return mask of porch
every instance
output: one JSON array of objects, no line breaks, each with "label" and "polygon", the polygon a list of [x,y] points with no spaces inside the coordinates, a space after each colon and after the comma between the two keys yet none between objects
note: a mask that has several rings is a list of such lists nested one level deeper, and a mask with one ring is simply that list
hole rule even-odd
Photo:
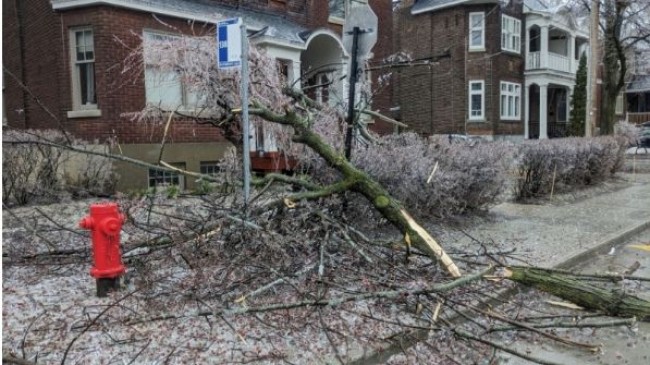
[{"label": "porch", "polygon": [[626,98],[627,108],[626,120],[632,124],[639,124],[650,121],[650,76],[646,75],[635,75],[633,80],[629,85],[625,95]]},{"label": "porch", "polygon": [[628,123],[636,125],[644,123],[650,121],[650,112],[627,112],[626,116]]},{"label": "porch", "polygon": [[525,95],[526,99],[525,120],[525,139],[535,139],[558,138],[567,136],[567,126],[569,118],[569,111],[570,99],[573,92],[573,86],[555,84],[533,83],[526,86]]},{"label": "porch", "polygon": [[[567,128],[568,122],[553,122],[547,124],[547,132],[548,138],[559,138],[567,136]],[[529,122],[529,135],[528,139],[538,139],[540,134],[540,122],[537,120]]]},{"label": "porch", "polygon": [[527,30],[526,55],[526,71],[539,70],[548,70],[572,74],[576,73],[580,57],[586,50],[588,45],[588,40],[582,36],[577,36],[570,32],[557,27],[546,25],[532,24]]}]

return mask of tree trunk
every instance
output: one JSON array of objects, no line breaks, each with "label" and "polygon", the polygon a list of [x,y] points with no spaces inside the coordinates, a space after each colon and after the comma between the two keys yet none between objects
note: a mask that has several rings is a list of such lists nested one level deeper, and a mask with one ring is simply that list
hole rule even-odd
[{"label": "tree trunk", "polygon": [[350,190],[358,192],[368,199],[381,214],[405,235],[406,244],[411,244],[431,257],[440,261],[446,270],[454,277],[462,276],[460,270],[433,237],[409,215],[398,200],[393,198],[381,185],[364,172],[358,169],[341,154],[336,152],[332,147],[328,145],[316,134],[302,124],[297,122],[291,123],[296,132],[297,141],[306,144],[326,160],[329,165],[335,168],[344,175],[344,179],[350,183]]},{"label": "tree trunk", "polygon": [[650,301],[616,290],[609,290],[594,286],[569,275],[562,274],[551,270],[535,268],[511,267],[507,269],[506,278],[535,288],[572,302],[588,310],[601,311],[610,316],[631,317],[633,316],[642,321],[650,321]]}]

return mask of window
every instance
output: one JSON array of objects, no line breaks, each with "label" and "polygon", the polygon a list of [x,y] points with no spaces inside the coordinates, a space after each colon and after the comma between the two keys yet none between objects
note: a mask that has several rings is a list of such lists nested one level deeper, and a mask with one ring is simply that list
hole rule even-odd
[{"label": "window", "polygon": [[335,20],[344,20],[345,18],[345,0],[329,0],[329,13],[330,21]]},{"label": "window", "polygon": [[470,81],[469,86],[469,104],[470,108],[469,119],[472,120],[480,120],[484,119],[484,81],[480,80],[481,81]]},{"label": "window", "polygon": [[[184,188],[184,177],[178,173],[164,170],[154,169],[149,169],[148,174],[148,187],[154,187],[162,185],[173,185],[178,186],[182,191]],[[185,169],[185,163],[172,163],[171,165],[181,169]]]},{"label": "window", "polygon": [[183,107],[183,109],[192,109],[205,105],[205,100],[199,97],[198,92],[182,82],[181,75],[173,69],[160,67],[160,63],[163,57],[168,57],[170,47],[174,47],[174,42],[189,41],[178,36],[166,34],[155,33],[148,31],[144,31],[145,83],[145,90],[146,100],[148,104],[155,105],[167,110],[174,110],[179,107]]},{"label": "window", "polygon": [[290,85],[293,81],[292,62],[291,60],[282,59],[278,58],[276,61],[278,68],[279,71],[282,76],[282,82],[286,84],[286,85]]},{"label": "window", "polygon": [[97,105],[95,82],[95,58],[94,47],[93,30],[88,27],[72,29],[70,35],[72,59],[72,76],[73,110],[97,110]]},{"label": "window", "polygon": [[501,114],[501,119],[510,120],[520,120],[521,90],[521,85],[519,84],[507,82],[500,82],[501,91],[500,96]]},{"label": "window", "polygon": [[469,48],[471,50],[483,50],[485,47],[485,24],[484,20],[485,14],[482,12],[475,13],[469,13],[469,35],[470,33]]},{"label": "window", "polygon": [[330,97],[330,87],[332,86],[334,77],[328,72],[322,72],[316,74],[307,81],[307,86],[304,90],[309,97],[320,103],[325,104],[329,103]]},{"label": "window", "polygon": [[206,175],[215,175],[223,171],[222,167],[219,165],[218,161],[201,161],[200,164],[200,173]]},{"label": "window", "polygon": [[623,93],[622,93],[617,96],[616,100],[615,113],[619,115],[624,113],[624,97]]},{"label": "window", "polygon": [[502,19],[502,35],[501,39],[502,43],[502,49],[508,51],[519,53],[521,52],[521,21],[512,17],[503,14]]}]

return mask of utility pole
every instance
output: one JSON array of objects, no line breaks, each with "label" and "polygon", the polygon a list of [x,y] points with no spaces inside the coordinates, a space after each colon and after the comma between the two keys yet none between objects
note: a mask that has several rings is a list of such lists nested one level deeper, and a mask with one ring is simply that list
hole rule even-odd
[{"label": "utility pole", "polygon": [[358,66],[357,58],[358,56],[358,39],[361,32],[360,27],[354,27],[352,31],[352,55],[350,71],[349,83],[348,105],[347,126],[345,142],[345,156],[348,161],[351,159],[352,141],[354,130],[354,114],[355,100]]},{"label": "utility pole", "polygon": [[590,67],[589,78],[590,90],[588,94],[588,102],[585,131],[585,136],[590,137],[594,135],[597,117],[599,113],[598,102],[598,79],[600,55],[599,28],[600,16],[600,0],[592,0],[591,5],[590,32]]}]

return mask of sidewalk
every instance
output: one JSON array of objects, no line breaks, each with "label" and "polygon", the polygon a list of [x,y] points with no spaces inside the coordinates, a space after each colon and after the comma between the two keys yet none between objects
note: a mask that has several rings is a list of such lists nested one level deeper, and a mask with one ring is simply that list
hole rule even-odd
[{"label": "sidewalk", "polygon": [[[598,251],[607,252],[612,246],[650,226],[650,174],[621,174],[621,181],[613,186],[594,188],[590,196],[569,200],[566,195],[538,205],[526,204],[504,203],[492,208],[486,218],[469,227],[462,228],[465,232],[484,243],[493,241],[516,247],[516,254],[523,255],[533,265],[545,267],[568,267],[579,262],[583,257],[594,254]],[[445,230],[438,238],[445,249],[477,249],[476,244],[460,230]]]}]

